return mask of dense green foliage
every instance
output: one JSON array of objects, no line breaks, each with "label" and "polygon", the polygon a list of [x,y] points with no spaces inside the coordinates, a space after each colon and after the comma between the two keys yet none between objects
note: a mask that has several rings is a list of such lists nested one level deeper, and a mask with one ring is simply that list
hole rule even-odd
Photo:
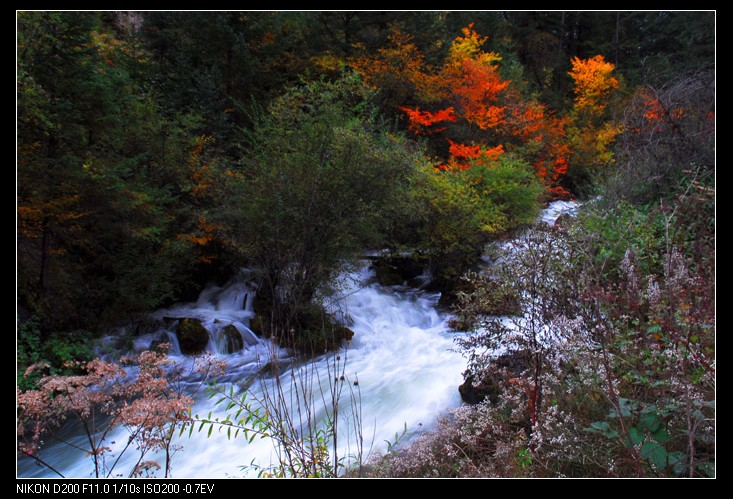
[{"label": "dense green foliage", "polygon": [[246,138],[248,152],[235,172],[217,181],[224,189],[223,197],[232,202],[211,209],[211,219],[221,236],[242,264],[254,268],[260,284],[258,299],[276,330],[267,333],[280,336],[284,331],[308,329],[314,326],[310,311],[318,288],[329,282],[341,268],[342,258],[369,247],[379,247],[384,243],[381,228],[384,224],[385,208],[397,202],[418,157],[400,137],[387,132],[388,128],[378,118],[368,99],[370,94],[355,76],[348,76],[331,83],[320,81],[293,88],[272,103]]},{"label": "dense green foliage", "polygon": [[543,190],[527,164],[515,158],[503,157],[494,165],[489,165],[480,159],[474,162],[470,169],[446,172],[436,171],[431,167],[416,172],[412,177],[410,188],[399,207],[400,212],[397,220],[401,227],[410,227],[409,237],[405,239],[396,238],[394,249],[416,250],[419,259],[426,260],[436,285],[444,291],[452,291],[463,273],[477,264],[487,242],[521,225],[530,223],[536,214],[538,198]]},{"label": "dense green foliage", "polygon": [[98,17],[92,14],[61,13],[33,13],[19,16],[18,123],[18,255],[19,297],[23,312],[38,315],[42,331],[93,328],[106,322],[127,318],[133,313],[143,312],[174,297],[178,272],[190,264],[190,248],[175,237],[185,212],[178,198],[184,178],[179,168],[188,138],[180,127],[168,131],[168,125],[147,95],[124,67],[128,54],[97,30]]}]

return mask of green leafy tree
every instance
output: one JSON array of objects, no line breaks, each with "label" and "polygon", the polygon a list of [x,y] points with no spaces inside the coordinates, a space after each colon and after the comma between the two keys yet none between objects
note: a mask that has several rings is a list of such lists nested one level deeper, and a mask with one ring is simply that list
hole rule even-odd
[{"label": "green leafy tree", "polygon": [[520,226],[531,223],[537,213],[537,200],[543,190],[530,165],[510,155],[503,155],[497,160],[480,157],[473,159],[469,169],[437,170],[427,162],[410,176],[410,184],[391,219],[394,226],[393,238],[390,242],[395,252],[412,252],[416,259],[427,263],[433,278],[433,287],[446,292],[446,299],[450,299],[463,274],[478,264],[487,244],[493,239]]},{"label": "green leafy tree", "polygon": [[274,101],[247,138],[249,154],[238,169],[223,176],[226,187],[226,201],[221,208],[212,211],[212,216],[228,243],[239,255],[243,264],[254,267],[259,273],[261,285],[258,295],[270,310],[277,332],[308,329],[315,296],[320,286],[330,280],[341,267],[342,259],[365,247],[379,243],[382,209],[393,200],[414,164],[415,157],[403,140],[387,132],[384,124],[378,120],[368,101],[370,94],[356,77],[347,75],[335,82],[317,81],[296,87]]},{"label": "green leafy tree", "polygon": [[42,332],[97,328],[106,322],[130,319],[131,315],[148,310],[175,296],[177,270],[186,266],[188,244],[174,236],[186,213],[175,206],[185,179],[179,165],[184,163],[187,128],[160,117],[157,106],[132,77],[128,66],[139,63],[130,60],[130,47],[111,33],[96,13],[31,12],[19,14],[18,51],[18,265],[20,306],[27,312],[38,315]]}]

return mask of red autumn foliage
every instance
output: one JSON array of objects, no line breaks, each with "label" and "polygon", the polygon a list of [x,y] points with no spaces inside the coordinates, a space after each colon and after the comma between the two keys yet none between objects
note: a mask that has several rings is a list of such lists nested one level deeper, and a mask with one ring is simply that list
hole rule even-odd
[{"label": "red autumn foliage", "polygon": [[[417,135],[445,136],[450,144],[449,155],[439,169],[470,168],[470,159],[483,155],[495,161],[508,148],[515,151],[520,148],[528,161],[535,165],[537,174],[547,187],[547,191],[552,198],[568,198],[571,194],[561,185],[573,160],[568,130],[575,122],[549,112],[544,105],[523,95],[511,81],[503,79],[500,69],[500,55],[483,49],[489,39],[477,33],[470,23],[454,41],[442,65],[438,67],[429,66],[410,35],[395,29],[390,37],[392,45],[379,50],[377,54],[364,54],[351,62],[369,85],[383,87],[386,94],[398,100],[417,102],[423,106],[397,105],[406,115],[409,129]],[[608,105],[610,93],[619,87],[619,82],[612,74],[615,66],[599,56],[587,59],[573,58],[571,75],[575,82],[575,108],[586,115],[600,117]],[[593,147],[599,157],[608,161],[606,151],[617,129],[608,127],[594,134]],[[486,143],[501,144],[491,148],[479,143],[463,144],[453,140],[458,133],[462,136],[483,137]],[[447,128],[447,122],[456,123],[456,127]],[[582,162],[587,154],[583,153],[579,158]]]},{"label": "red autumn foliage", "polygon": [[440,166],[439,168],[445,170],[457,169],[464,170],[468,169],[472,160],[484,157],[489,161],[496,161],[505,152],[502,144],[495,147],[486,149],[478,145],[469,145],[456,143],[447,138],[450,145],[449,153],[450,157],[448,163]]},{"label": "red autumn foliage", "polygon": [[510,82],[502,80],[499,74],[497,66],[479,60],[465,59],[458,64],[445,69],[444,76],[448,89],[460,112],[462,118],[482,129],[490,129],[506,123],[505,114],[506,106],[499,104],[502,92],[509,86]]},{"label": "red autumn foliage", "polygon": [[538,175],[547,187],[548,192],[555,198],[569,198],[571,193],[560,185],[563,176],[567,174],[569,166],[569,162],[572,152],[566,138],[566,126],[567,120],[548,115],[543,121],[541,136],[542,147],[535,163]]},{"label": "red autumn foliage", "polygon": [[449,139],[447,139],[450,144],[450,153],[451,157],[459,159],[466,159],[475,158],[481,155],[481,147],[477,145],[472,145],[458,144]]},{"label": "red autumn foliage", "polygon": [[427,111],[422,111],[418,108],[400,107],[407,115],[409,122],[408,128],[416,134],[420,134],[424,135],[438,133],[445,131],[446,127],[429,129],[434,125],[438,123],[449,122],[456,122],[455,108],[451,107],[439,110],[434,113]]},{"label": "red autumn foliage", "polygon": [[[644,117],[648,123],[649,127],[657,131],[661,131],[665,126],[674,127],[676,121],[681,120],[685,114],[685,109],[679,106],[671,107],[665,107],[659,99],[650,91],[644,89],[641,94],[645,110]],[[711,119],[710,114],[707,119]]]}]

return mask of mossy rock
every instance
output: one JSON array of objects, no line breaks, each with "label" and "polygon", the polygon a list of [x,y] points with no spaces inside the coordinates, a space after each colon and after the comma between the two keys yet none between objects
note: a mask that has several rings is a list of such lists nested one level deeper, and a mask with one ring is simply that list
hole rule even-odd
[{"label": "mossy rock", "polygon": [[273,334],[271,321],[272,311],[272,305],[264,300],[259,294],[256,294],[253,301],[253,311],[255,315],[250,320],[248,327],[256,335],[262,338],[270,338]]},{"label": "mossy rock", "polygon": [[355,334],[352,330],[335,322],[333,317],[324,310],[320,305],[313,304],[300,310],[289,331],[284,334],[280,334],[276,339],[280,345],[296,350],[307,355],[317,355],[340,348],[343,342],[351,340]]},{"label": "mossy rock", "polygon": [[249,326],[250,330],[258,336],[264,338],[269,338],[271,335],[271,327],[270,322],[268,318],[262,315],[256,315],[251,318]]},{"label": "mossy rock", "polygon": [[355,334],[353,330],[345,326],[336,326],[334,329],[334,339],[340,343],[342,341],[348,341],[352,340]]},{"label": "mossy rock", "polygon": [[285,324],[272,320],[272,308],[265,303],[255,299],[255,316],[250,320],[249,329],[258,336],[271,339],[281,347],[289,348],[306,355],[317,355],[340,348],[343,342],[351,340],[355,334],[352,330],[335,322],[333,315],[327,312],[321,304],[311,303],[300,306],[298,310],[294,312]]},{"label": "mossy rock", "polygon": [[341,347],[344,341],[349,341],[353,338],[354,334],[353,330],[344,326],[331,324],[327,324],[317,329],[310,329],[292,330],[286,335],[277,338],[278,344],[290,348],[307,355],[318,355],[330,351],[336,350]]},{"label": "mossy rock", "polygon": [[488,399],[492,404],[496,404],[504,392],[506,384],[509,380],[518,376],[525,370],[530,367],[530,354],[526,351],[517,351],[501,355],[496,358],[482,374],[482,381],[476,382],[474,375],[467,375],[464,383],[460,385],[458,389],[463,401],[469,404],[476,404]]},{"label": "mossy rock", "polygon": [[458,389],[462,400],[471,405],[480,403],[488,396],[493,399],[498,395],[498,391],[494,391],[490,389],[495,387],[488,386],[478,386],[475,384],[475,380],[473,376],[468,376],[463,384],[459,385]]},{"label": "mossy rock", "polygon": [[378,281],[380,285],[387,286],[394,286],[401,285],[404,281],[400,273],[393,269],[388,266],[380,266],[375,268],[377,281]]},{"label": "mossy rock", "polygon": [[423,274],[424,270],[424,264],[419,259],[407,256],[386,256],[375,259],[372,265],[375,271],[376,277],[379,284],[386,286],[393,286],[411,282],[415,282],[415,278]]},{"label": "mossy rock", "polygon": [[220,335],[223,339],[223,342],[225,353],[229,354],[238,352],[242,350],[244,345],[241,333],[239,331],[234,325],[230,324],[221,330]]},{"label": "mossy rock", "polygon": [[176,328],[176,333],[182,355],[197,355],[204,352],[209,340],[209,333],[203,326],[200,320],[192,318],[185,318],[180,320]]},{"label": "mossy rock", "polygon": [[291,359],[276,359],[268,362],[263,366],[261,368],[259,372],[260,375],[269,376],[275,376],[279,375],[291,367],[293,363]]}]

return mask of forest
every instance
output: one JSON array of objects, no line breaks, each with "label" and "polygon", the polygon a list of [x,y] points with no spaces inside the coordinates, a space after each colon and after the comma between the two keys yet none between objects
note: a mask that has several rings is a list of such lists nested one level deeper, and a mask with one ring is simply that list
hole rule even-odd
[{"label": "forest", "polygon": [[[86,437],[73,443],[89,476],[184,477],[175,467],[193,434],[227,433],[228,441],[209,444],[237,449],[265,437],[273,439],[275,461],[250,466],[260,476],[407,477],[715,477],[716,301],[715,233],[716,13],[711,11],[478,11],[130,12],[18,11],[16,17],[16,384],[17,456],[56,476],[68,476],[48,448],[75,424]],[[357,427],[370,417],[357,398],[368,396],[368,383],[349,378],[350,362],[359,363],[360,321],[337,314],[332,305],[348,270],[367,263],[371,290],[433,300],[430,310],[448,325],[441,332],[461,359],[451,403],[435,408],[425,430],[398,426],[383,429],[395,438],[384,449],[344,454],[339,419],[347,404]],[[226,351],[213,349],[200,320],[155,313],[202,300],[202,289],[225,288],[244,268],[252,298],[243,328],[229,330]],[[313,380],[296,367],[329,366],[326,413],[311,414],[313,392],[284,393],[279,376]],[[248,335],[289,357],[280,368],[274,358],[238,379],[231,366],[232,351],[248,350]],[[537,223],[541,210],[558,201],[574,208],[551,223]],[[224,413],[195,414],[204,392],[220,401]],[[167,326],[177,345],[157,340],[136,349],[145,336]],[[122,450],[109,443],[113,431],[124,431],[130,440]],[[171,360],[197,371],[183,383]],[[121,454],[136,454],[123,471]],[[33,476],[19,464],[18,477]]]}]

